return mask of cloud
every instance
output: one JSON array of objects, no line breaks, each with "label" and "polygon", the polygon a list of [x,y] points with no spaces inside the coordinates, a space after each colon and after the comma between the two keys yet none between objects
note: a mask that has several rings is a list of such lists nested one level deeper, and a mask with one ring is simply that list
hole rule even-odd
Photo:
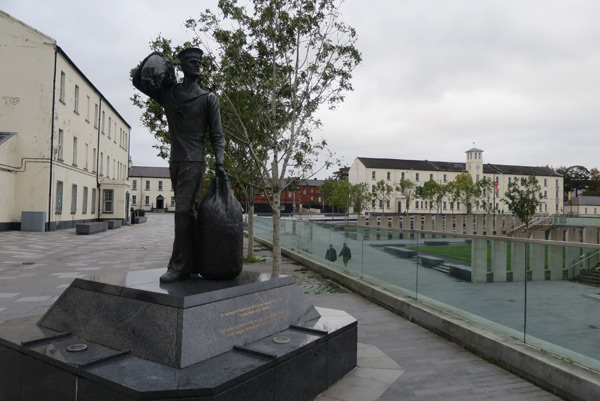
[{"label": "cloud", "polygon": [[[566,165],[581,164],[589,168],[598,167],[597,152],[600,142],[600,79],[600,26],[597,22],[600,3],[594,0],[521,0],[517,2],[502,0],[373,0],[344,2],[341,10],[344,21],[356,28],[364,63],[354,72],[353,89],[336,111],[322,110],[321,115],[324,125],[315,135],[325,137],[331,148],[349,164],[357,156],[460,161],[473,142],[485,151],[485,162],[531,165]],[[46,2],[39,0],[6,0],[2,9],[55,39],[132,126],[132,153],[135,164],[165,163],[155,158],[152,136],[139,125],[139,112],[128,100],[134,90],[129,81],[129,72],[148,52],[148,43],[159,34],[180,43],[192,37],[183,27],[184,20],[206,8],[216,9],[216,2],[137,0],[124,1],[108,0],[97,7],[73,0]]]}]

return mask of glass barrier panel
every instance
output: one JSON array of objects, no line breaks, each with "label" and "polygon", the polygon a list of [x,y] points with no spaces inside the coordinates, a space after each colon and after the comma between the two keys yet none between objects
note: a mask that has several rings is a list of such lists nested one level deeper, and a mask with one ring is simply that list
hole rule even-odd
[{"label": "glass barrier panel", "polygon": [[520,266],[511,265],[511,243],[506,240],[492,240],[483,238],[419,233],[416,251],[418,264],[418,285],[417,289],[418,299],[452,313],[492,329],[522,340],[523,336],[525,303],[524,280],[513,280],[514,268],[518,267],[524,276],[525,263],[525,251],[519,252],[515,257],[522,257]]},{"label": "glass barrier panel", "polygon": [[[596,370],[600,370],[600,310],[600,288],[586,283],[586,277],[593,277],[596,271],[600,249],[569,246],[531,244],[530,257],[532,268],[531,281],[527,283],[527,325],[525,341],[545,351]],[[540,272],[533,271],[533,265],[544,271]],[[547,251],[547,257],[544,257],[543,251]]]},{"label": "glass barrier panel", "polygon": [[416,266],[414,258],[415,253],[414,249],[416,241],[415,234],[409,231],[394,230],[387,228],[363,228],[362,256],[363,260],[363,277],[370,280],[399,290],[409,296],[415,297],[416,277]]}]

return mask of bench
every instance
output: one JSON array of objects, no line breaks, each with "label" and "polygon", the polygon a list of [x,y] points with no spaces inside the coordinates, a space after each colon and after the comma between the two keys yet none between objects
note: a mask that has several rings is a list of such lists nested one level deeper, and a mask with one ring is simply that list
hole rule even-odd
[{"label": "bench", "polygon": [[416,251],[410,249],[406,249],[402,247],[398,246],[384,246],[384,251],[398,257],[402,258],[409,259],[415,256],[416,255]]},{"label": "bench", "polygon": [[421,264],[421,265],[425,267],[433,267],[443,263],[444,259],[437,257],[431,256],[421,255],[419,256]]},{"label": "bench", "polygon": [[108,222],[91,222],[89,223],[80,223],[76,225],[76,233],[86,235],[93,234],[99,232],[106,231],[108,228]]},{"label": "bench", "polygon": [[449,241],[427,240],[423,243],[427,246],[445,246],[449,245]]},{"label": "bench", "polygon": [[453,264],[445,264],[449,269],[449,275],[468,282],[471,282],[471,278],[472,270],[470,266],[461,265]]},{"label": "bench", "polygon": [[108,223],[108,228],[109,230],[112,229],[120,228],[122,225],[122,220],[109,220],[105,221]]}]

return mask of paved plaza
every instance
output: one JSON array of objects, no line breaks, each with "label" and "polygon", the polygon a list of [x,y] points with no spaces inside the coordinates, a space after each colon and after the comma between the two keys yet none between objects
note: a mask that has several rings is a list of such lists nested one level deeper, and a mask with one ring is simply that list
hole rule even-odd
[{"label": "paved plaza", "polygon": [[[342,288],[297,264],[285,259],[281,271],[293,276],[313,303],[318,306],[345,310],[358,320],[359,334],[359,368],[316,399],[320,401],[394,401],[399,400],[422,401],[537,400],[560,400],[556,396],[472,354],[460,347]],[[44,233],[0,232],[0,321],[44,313],[74,278],[116,272],[165,267],[169,259],[173,235],[173,215],[150,215],[146,224],[125,227],[88,236],[76,235],[74,229]],[[270,251],[256,246],[257,256],[266,258],[266,262],[245,266],[250,270],[270,272]]]}]

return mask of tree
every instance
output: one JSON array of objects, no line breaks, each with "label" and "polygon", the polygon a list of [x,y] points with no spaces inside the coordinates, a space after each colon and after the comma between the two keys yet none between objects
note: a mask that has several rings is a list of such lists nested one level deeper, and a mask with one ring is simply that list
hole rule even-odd
[{"label": "tree", "polygon": [[587,168],[579,165],[576,165],[568,167],[560,167],[556,170],[559,174],[563,175],[564,180],[563,181],[565,193],[573,192],[572,198],[575,198],[578,194],[579,191],[585,189],[589,184],[591,176]]},{"label": "tree", "polygon": [[504,199],[510,210],[525,224],[527,229],[529,228],[529,224],[538,207],[541,202],[542,195],[540,192],[541,188],[535,176],[531,175],[526,178],[522,178],[510,183]]},{"label": "tree", "polygon": [[494,210],[495,206],[492,201],[493,192],[494,188],[494,183],[491,179],[486,177],[477,182],[476,185],[481,193],[480,197],[481,203],[482,208],[488,213]]},{"label": "tree", "polygon": [[349,179],[341,179],[336,181],[336,185],[331,197],[332,205],[336,207],[340,210],[344,209],[345,213],[346,221],[348,220],[348,216],[351,196],[351,191],[352,187],[348,180]]},{"label": "tree", "polygon": [[430,206],[429,209],[431,210],[435,205],[441,214],[441,207],[443,199],[446,195],[447,191],[447,186],[432,180],[428,180],[430,181],[425,182],[423,186],[418,188],[416,195],[420,198],[428,201]]},{"label": "tree", "polygon": [[408,213],[410,206],[411,202],[414,198],[416,194],[416,188],[415,184],[411,181],[406,179],[401,179],[400,183],[397,186],[395,190],[400,192],[404,197],[406,204],[406,212]]},{"label": "tree", "polygon": [[[198,44],[206,49],[206,66],[209,71],[206,75],[212,81],[205,87],[218,93],[223,107],[230,107],[232,119],[237,119],[238,129],[228,131],[233,141],[248,148],[250,155],[266,185],[271,189],[273,217],[273,274],[279,274],[281,261],[280,228],[281,194],[286,184],[286,176],[292,175],[306,178],[314,170],[319,152],[325,149],[326,142],[313,140],[313,130],[321,125],[316,113],[325,104],[332,110],[343,100],[346,92],[352,90],[351,79],[353,70],[361,62],[361,56],[355,45],[357,39],[355,30],[341,21],[339,11],[340,1],[294,0],[252,0],[245,6],[239,6],[237,0],[220,0],[218,14],[207,10],[201,14],[199,20],[187,20],[185,26],[198,34],[191,44]],[[168,134],[164,132],[164,117],[149,105],[141,105],[146,111],[142,119],[144,123],[157,137],[162,146],[168,147]],[[216,51],[209,50],[214,43]]]},{"label": "tree", "polygon": [[349,202],[352,208],[354,213],[357,213],[360,217],[362,211],[366,209],[367,205],[372,199],[372,194],[367,183],[359,183],[355,184],[351,184],[349,195]]},{"label": "tree", "polygon": [[331,207],[332,217],[334,210],[334,206],[332,202],[331,202],[333,194],[337,186],[338,181],[332,178],[327,178],[324,182],[319,188],[321,194],[327,203]]},{"label": "tree", "polygon": [[453,201],[461,201],[467,208],[467,214],[472,214],[473,203],[477,201],[481,197],[482,191],[481,187],[474,183],[471,175],[467,172],[463,172],[456,176],[450,187],[452,191],[451,194]]},{"label": "tree", "polygon": [[376,200],[379,204],[381,208],[383,214],[386,203],[389,201],[394,191],[393,187],[383,180],[379,180],[373,187],[372,190],[372,194],[373,198],[372,199]]}]

